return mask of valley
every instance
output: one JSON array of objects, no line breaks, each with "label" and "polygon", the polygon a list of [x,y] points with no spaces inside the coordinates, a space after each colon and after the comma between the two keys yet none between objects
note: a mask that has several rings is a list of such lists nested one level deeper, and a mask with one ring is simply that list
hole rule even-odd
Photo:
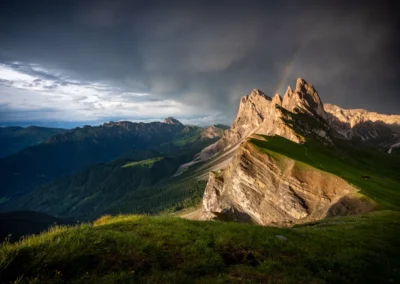
[{"label": "valley", "polygon": [[[43,142],[0,160],[7,169],[1,174],[5,182],[0,209],[6,211],[39,212],[54,219],[58,225],[37,236],[24,237],[17,243],[3,242],[0,251],[0,263],[6,267],[1,276],[10,281],[17,279],[27,282],[63,281],[67,283],[114,282],[184,282],[194,278],[203,283],[248,282],[314,283],[335,282],[351,283],[355,281],[395,282],[399,280],[396,236],[400,231],[400,162],[396,144],[399,133],[400,117],[371,114],[363,110],[346,110],[330,105],[324,105],[313,85],[300,78],[293,89],[289,86],[283,97],[277,95],[270,97],[256,89],[240,99],[239,111],[231,128],[215,125],[206,128],[184,125],[172,117],[153,123],[110,122],[97,127],[78,128],[51,137]],[[32,233],[46,228],[32,221]],[[39,249],[44,251],[41,262],[33,261]],[[21,272],[17,269],[25,258],[30,263]],[[61,165],[53,165],[52,161],[61,161]],[[77,273],[69,273],[72,266]]]}]

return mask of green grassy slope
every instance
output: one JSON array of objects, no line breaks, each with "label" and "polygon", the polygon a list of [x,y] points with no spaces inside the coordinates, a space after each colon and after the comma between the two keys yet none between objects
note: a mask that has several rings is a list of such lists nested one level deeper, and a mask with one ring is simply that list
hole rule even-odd
[{"label": "green grassy slope", "polygon": [[354,147],[350,144],[343,141],[335,141],[336,146],[327,146],[314,141],[311,137],[303,144],[297,144],[279,136],[267,137],[269,136],[262,136],[266,139],[251,139],[250,142],[257,146],[260,150],[273,155],[279,154],[341,177],[349,182],[359,188],[361,193],[375,201],[379,206],[380,209],[389,209],[400,210],[400,161],[399,156],[391,155],[374,150],[369,150],[368,148]]},{"label": "green grassy slope", "polygon": [[204,129],[200,127],[194,126],[186,126],[185,128],[180,135],[179,135],[171,142],[176,146],[182,146],[191,143],[195,142],[199,137],[201,133]]},{"label": "green grassy slope", "polygon": [[381,211],[365,215],[329,219],[293,228],[269,228],[245,224],[191,221],[172,217],[158,217],[132,216],[102,217],[94,225],[88,224],[72,227],[57,227],[41,235],[27,238],[16,244],[3,244],[0,248],[0,277],[3,283],[191,283],[241,283],[245,282],[258,283],[398,283],[400,279],[399,261],[400,243],[398,236],[400,232],[400,212]]},{"label": "green grassy slope", "polygon": [[155,163],[165,158],[161,157],[154,157],[156,158],[147,159],[138,161],[130,162],[127,163],[122,166],[122,168],[135,167],[140,167],[149,168],[153,167],[154,163]]},{"label": "green grassy slope", "polygon": [[[29,193],[19,198],[8,200],[8,207],[4,203],[3,208],[38,211],[62,218],[77,220],[93,220],[104,214],[135,213],[148,213],[153,214],[170,209],[177,206],[186,199],[190,197],[187,193],[196,193],[198,188],[196,180],[183,181],[170,178],[176,171],[180,165],[190,160],[197,151],[188,151],[175,152],[173,156],[159,157],[160,153],[154,152],[147,152],[155,157],[137,161],[121,159],[105,164],[98,164],[38,187]],[[204,189],[204,184],[202,184],[201,193]],[[198,195],[194,194],[193,198]]]}]

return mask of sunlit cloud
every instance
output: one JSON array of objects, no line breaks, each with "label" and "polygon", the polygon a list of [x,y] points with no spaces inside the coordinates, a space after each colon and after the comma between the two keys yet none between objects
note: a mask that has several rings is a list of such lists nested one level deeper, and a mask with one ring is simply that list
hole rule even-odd
[{"label": "sunlit cloud", "polygon": [[[166,116],[187,117],[191,115],[203,115],[192,108],[174,100],[157,98],[148,93],[133,92],[106,83],[82,81],[65,76],[59,72],[54,72],[36,64],[23,64],[19,62],[14,62],[10,64],[0,64],[0,105],[4,106],[0,110],[0,121],[39,120],[92,121],[110,117],[135,121],[159,120]],[[199,124],[201,120],[193,120],[193,124]]]}]

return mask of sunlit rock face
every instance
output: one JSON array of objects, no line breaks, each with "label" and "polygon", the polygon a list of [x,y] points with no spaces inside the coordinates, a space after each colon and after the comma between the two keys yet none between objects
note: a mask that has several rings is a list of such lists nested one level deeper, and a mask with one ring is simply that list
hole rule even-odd
[{"label": "sunlit rock face", "polygon": [[241,146],[227,168],[219,171],[210,173],[208,183],[205,190],[203,200],[203,219],[218,219],[251,222],[263,225],[269,225],[286,226],[320,219],[337,214],[344,215],[370,211],[373,207],[362,202],[353,203],[351,195],[358,190],[342,179],[334,175],[319,170],[310,166],[301,165],[293,160],[282,156],[278,159],[260,151],[249,142],[245,142]]},{"label": "sunlit rock face", "polygon": [[322,102],[317,92],[314,88],[312,84],[308,84],[304,79],[299,78],[296,82],[296,87],[293,91],[290,86],[288,88],[283,98],[282,105],[284,108],[292,112],[296,112],[296,109],[300,109],[312,115],[317,115],[325,120],[326,116]]},{"label": "sunlit rock face", "polygon": [[170,124],[178,125],[182,125],[182,123],[176,119],[172,117],[168,117],[164,119],[163,123]]},{"label": "sunlit rock face", "polygon": [[[258,89],[253,90],[250,94],[241,98],[238,114],[230,129],[226,131],[224,135],[219,141],[205,149],[197,155],[196,160],[201,161],[205,161],[217,153],[231,147],[241,142],[246,138],[255,133],[267,135],[279,135],[297,143],[302,142],[304,139],[290,127],[285,121],[287,117],[285,110],[295,113],[301,112],[306,113],[319,119],[325,120],[326,116],[321,99],[312,84],[308,84],[304,79],[299,78],[296,82],[296,87],[294,91],[289,87],[283,98],[277,94],[271,98]],[[322,137],[328,134],[321,132]]]}]

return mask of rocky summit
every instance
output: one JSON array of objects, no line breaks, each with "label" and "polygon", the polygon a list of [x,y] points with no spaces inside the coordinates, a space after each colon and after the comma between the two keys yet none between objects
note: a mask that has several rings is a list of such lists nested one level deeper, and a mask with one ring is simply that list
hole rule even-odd
[{"label": "rocky summit", "polygon": [[[372,211],[375,207],[374,202],[365,198],[360,192],[359,188],[340,176],[330,173],[320,161],[324,157],[320,155],[318,161],[310,152],[314,149],[310,145],[321,145],[328,149],[336,149],[336,144],[341,140],[379,141],[380,145],[386,149],[400,146],[399,139],[400,116],[390,116],[372,113],[362,110],[345,110],[333,105],[324,105],[315,87],[299,77],[293,90],[290,85],[282,98],[277,94],[271,98],[256,88],[248,95],[241,98],[238,114],[230,129],[226,131],[220,140],[204,149],[195,158],[194,162],[205,162],[212,166],[203,198],[202,213],[195,218],[202,219],[217,219],[243,221],[266,225],[285,226],[312,221],[336,215],[348,215]],[[277,147],[277,151],[264,150],[261,146],[264,142],[271,146]],[[307,165],[295,158],[298,154],[313,165]],[[290,147],[294,149],[291,156],[276,153],[289,151]],[[342,154],[338,149],[338,154],[332,154],[332,159]],[[229,157],[222,162],[220,157]],[[289,143],[287,149],[282,143]],[[277,141],[274,137],[280,137]]]},{"label": "rocky summit", "polygon": [[[257,89],[253,90],[249,95],[241,98],[239,109],[237,116],[229,131],[226,132],[222,139],[206,148],[202,152],[197,155],[196,159],[200,161],[206,161],[218,153],[232,147],[236,147],[253,133],[268,135],[279,135],[297,143],[303,142],[303,137],[293,130],[286,121],[291,119],[287,116],[291,113],[298,113],[300,112],[314,115],[316,120],[324,120],[326,116],[321,99],[311,84],[307,84],[305,80],[298,78],[294,92],[289,86],[282,100],[278,93],[272,98],[266,95],[261,91]],[[319,128],[309,130],[316,131],[322,137],[328,137],[324,129]]]},{"label": "rocky summit", "polygon": [[172,117],[168,117],[164,119],[163,123],[177,125],[182,125],[182,123],[178,120]]}]

